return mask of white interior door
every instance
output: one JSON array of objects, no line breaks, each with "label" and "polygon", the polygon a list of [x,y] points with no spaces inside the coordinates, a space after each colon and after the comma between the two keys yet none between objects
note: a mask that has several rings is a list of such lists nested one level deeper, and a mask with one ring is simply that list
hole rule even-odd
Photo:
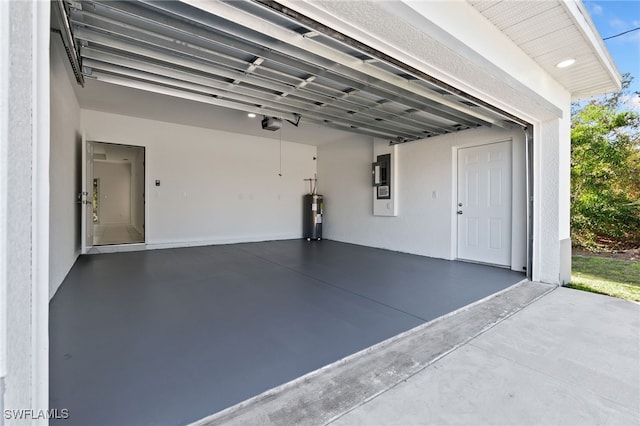
[{"label": "white interior door", "polygon": [[85,254],[93,245],[93,235],[94,231],[93,222],[93,143],[87,140],[83,134],[82,161],[82,191],[80,195],[80,200],[82,204],[81,209],[81,253]]},{"label": "white interior door", "polygon": [[458,150],[458,177],[457,228],[458,232],[457,257],[461,259],[510,267],[511,261],[512,162],[511,142],[502,142]]}]

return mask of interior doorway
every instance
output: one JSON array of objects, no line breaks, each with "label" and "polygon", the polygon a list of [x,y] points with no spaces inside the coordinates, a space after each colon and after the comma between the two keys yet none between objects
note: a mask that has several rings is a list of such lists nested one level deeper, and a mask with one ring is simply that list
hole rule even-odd
[{"label": "interior doorway", "polygon": [[87,226],[91,228],[89,244],[94,246],[145,243],[145,147],[99,142],[87,142],[87,153],[90,154],[87,166],[87,180],[90,184],[89,189],[91,212],[87,217]]}]

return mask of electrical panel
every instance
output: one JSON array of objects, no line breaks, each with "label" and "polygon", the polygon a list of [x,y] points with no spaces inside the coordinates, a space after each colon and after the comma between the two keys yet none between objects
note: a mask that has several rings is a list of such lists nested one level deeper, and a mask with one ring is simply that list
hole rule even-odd
[{"label": "electrical panel", "polygon": [[384,154],[376,157],[376,162],[372,163],[372,182],[374,187],[376,187],[376,199],[391,199],[391,154]]}]

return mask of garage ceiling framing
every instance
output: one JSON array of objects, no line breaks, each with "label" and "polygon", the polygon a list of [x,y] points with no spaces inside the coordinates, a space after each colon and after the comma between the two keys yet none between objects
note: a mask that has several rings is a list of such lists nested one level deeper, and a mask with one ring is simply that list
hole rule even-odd
[{"label": "garage ceiling framing", "polygon": [[406,142],[482,126],[508,128],[520,123],[516,119],[418,71],[402,66],[383,54],[351,40],[307,18],[288,13],[275,2],[265,1],[142,1],[73,1],[68,3],[69,18],[85,78],[156,92],[248,112],[286,119],[293,123],[312,123],[390,140],[394,143]]}]

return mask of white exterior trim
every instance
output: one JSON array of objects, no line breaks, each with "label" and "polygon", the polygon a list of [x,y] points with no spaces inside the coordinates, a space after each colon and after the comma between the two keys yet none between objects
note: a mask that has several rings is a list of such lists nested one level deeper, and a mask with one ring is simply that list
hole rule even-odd
[{"label": "white exterior trim", "polygon": [[48,303],[49,257],[49,67],[50,2],[2,2],[0,9],[2,35],[0,43],[1,110],[0,149],[3,175],[0,179],[0,221],[0,250],[1,262],[0,295],[2,299],[1,322],[0,389],[5,388],[2,397],[2,424],[7,420],[13,423],[16,419],[6,419],[5,410],[33,410],[33,415],[20,424],[48,424],[47,419],[37,418],[41,410],[47,410],[49,403]]},{"label": "white exterior trim", "polygon": [[4,389],[2,381],[7,374],[7,293],[7,239],[8,216],[7,209],[8,198],[7,189],[8,139],[9,115],[8,108],[9,90],[8,84],[9,78],[9,52],[10,48],[9,27],[10,23],[9,14],[9,2],[4,1],[0,3],[0,408],[4,408]]},{"label": "white exterior trim", "polygon": [[[36,410],[46,410],[49,406],[49,347],[48,338],[49,316],[48,310],[49,294],[49,169],[50,154],[49,150],[50,126],[50,98],[50,57],[49,53],[50,43],[50,2],[35,2],[33,14],[32,81],[33,128],[32,141],[33,145],[32,158],[33,169],[32,176],[32,245],[33,249],[32,270],[32,371],[32,407]],[[49,424],[46,419],[35,423]]]}]

